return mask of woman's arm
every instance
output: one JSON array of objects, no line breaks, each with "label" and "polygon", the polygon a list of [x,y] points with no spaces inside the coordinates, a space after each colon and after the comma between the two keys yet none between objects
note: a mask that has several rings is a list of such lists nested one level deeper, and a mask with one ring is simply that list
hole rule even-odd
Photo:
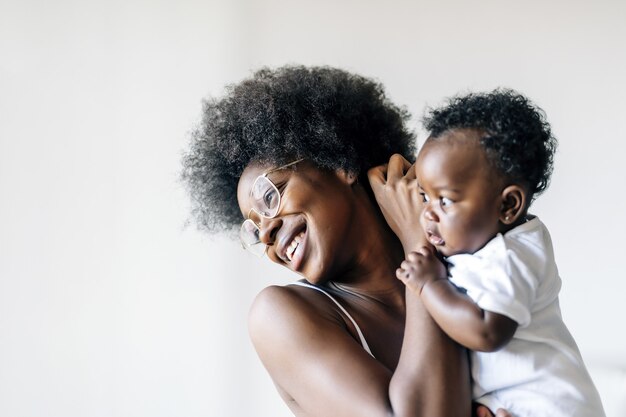
[{"label": "woman's arm", "polygon": [[469,368],[467,362],[467,351],[451,340],[436,324],[420,302],[416,302],[414,295],[407,288],[406,293],[406,305],[407,313],[404,339],[399,364],[392,378],[390,394],[399,406],[406,407],[407,413],[397,415],[426,416],[466,416],[471,414],[469,407],[471,400],[471,387],[469,381]]},{"label": "woman's arm", "polygon": [[259,294],[250,311],[249,327],[252,340],[263,363],[279,389],[292,398],[293,402],[288,402],[294,414],[301,416],[364,416],[435,416],[465,417],[470,415],[470,386],[466,351],[448,338],[432,320],[419,301],[408,293],[405,335],[400,359],[395,371],[388,369],[368,354],[348,333],[342,320],[330,311],[323,312],[291,287],[268,287]]}]

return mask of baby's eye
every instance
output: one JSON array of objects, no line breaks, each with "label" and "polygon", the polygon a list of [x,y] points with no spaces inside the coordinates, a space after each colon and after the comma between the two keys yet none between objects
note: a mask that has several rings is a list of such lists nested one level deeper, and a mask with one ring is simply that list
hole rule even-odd
[{"label": "baby's eye", "polygon": [[420,194],[422,197],[422,202],[426,203],[430,201],[429,200],[428,196],[424,193],[420,193]]},{"label": "baby's eye", "polygon": [[446,197],[441,197],[441,205],[445,207],[449,206],[453,204],[453,201],[450,199]]}]

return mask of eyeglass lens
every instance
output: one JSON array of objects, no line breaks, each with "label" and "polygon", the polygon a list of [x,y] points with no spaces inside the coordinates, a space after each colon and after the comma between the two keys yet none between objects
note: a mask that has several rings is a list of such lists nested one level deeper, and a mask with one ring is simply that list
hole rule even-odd
[{"label": "eyeglass lens", "polygon": [[[274,184],[266,176],[259,176],[256,180],[252,187],[253,211],[262,216],[268,218],[274,217],[278,212],[280,204],[280,193]],[[240,238],[244,247],[257,255],[262,256],[265,252],[266,246],[260,240],[260,230],[256,223],[251,219],[247,219],[242,225],[240,231]]]},{"label": "eyeglass lens", "polygon": [[253,209],[262,216],[270,218],[275,216],[278,212],[280,200],[280,193],[274,184],[265,176],[259,176],[256,180],[252,187]]},{"label": "eyeglass lens", "polygon": [[[273,218],[278,214],[281,198],[279,190],[267,176],[270,173],[283,169],[301,162],[303,157],[280,167],[273,169],[258,177],[255,181],[252,187],[251,193],[253,204],[250,213],[254,211],[259,215],[266,218]],[[249,218],[243,222],[240,231],[240,236],[241,242],[245,249],[249,250],[259,256],[263,256],[267,246],[260,241],[260,231],[259,226],[251,219]]]}]

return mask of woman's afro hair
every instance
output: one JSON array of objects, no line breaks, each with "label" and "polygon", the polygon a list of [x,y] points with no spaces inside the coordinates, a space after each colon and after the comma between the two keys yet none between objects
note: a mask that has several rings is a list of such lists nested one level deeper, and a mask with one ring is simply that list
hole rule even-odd
[{"label": "woman's afro hair", "polygon": [[550,126],[545,118],[545,113],[522,95],[510,89],[497,89],[488,93],[472,93],[450,99],[444,107],[429,110],[423,121],[425,129],[429,131],[430,137],[434,139],[453,129],[476,129],[482,132],[481,143],[486,150],[489,159],[508,180],[521,182],[529,188],[530,200],[548,187],[553,167],[553,158],[558,142],[552,135]]},{"label": "woman's afro hair", "polygon": [[277,166],[303,157],[322,169],[341,169],[357,174],[366,184],[365,175],[369,168],[387,162],[392,153],[401,153],[412,160],[415,153],[415,135],[405,126],[410,116],[406,110],[395,105],[388,100],[381,84],[370,79],[338,69],[327,67],[286,66],[276,69],[262,69],[240,83],[228,86],[222,98],[204,100],[202,123],[192,132],[189,148],[183,156],[182,178],[191,196],[193,213],[199,227],[212,232],[231,230],[242,221],[236,196],[237,182],[248,163],[255,162]]}]

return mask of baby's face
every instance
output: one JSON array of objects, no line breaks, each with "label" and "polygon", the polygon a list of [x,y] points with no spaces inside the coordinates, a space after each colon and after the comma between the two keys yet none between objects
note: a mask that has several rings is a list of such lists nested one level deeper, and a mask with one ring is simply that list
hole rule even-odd
[{"label": "baby's face", "polygon": [[503,189],[503,182],[489,163],[484,150],[479,142],[479,132],[467,129],[459,129],[427,141],[420,151],[416,164],[416,176],[424,202],[424,207],[421,217],[421,225],[428,239],[440,253],[446,256],[462,253],[474,253],[498,233],[500,225],[499,221],[502,204],[501,193]]}]

